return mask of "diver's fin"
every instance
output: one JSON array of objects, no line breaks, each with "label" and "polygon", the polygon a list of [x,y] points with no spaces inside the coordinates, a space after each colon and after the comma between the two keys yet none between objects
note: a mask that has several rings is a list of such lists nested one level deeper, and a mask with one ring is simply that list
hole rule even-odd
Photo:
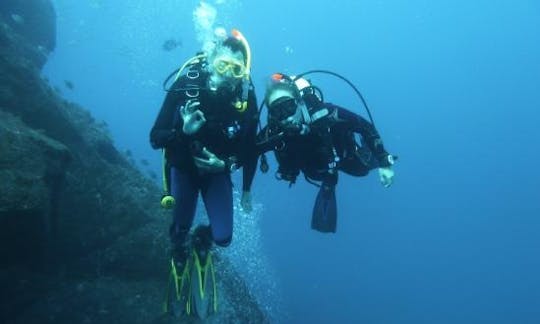
[{"label": "diver's fin", "polygon": [[190,276],[189,272],[191,267],[190,260],[187,261],[183,267],[183,269],[179,269],[175,264],[174,259],[171,259],[171,268],[169,276],[169,280],[163,309],[164,313],[170,313],[175,316],[179,317],[185,315],[190,315],[191,311],[191,301],[190,297],[191,293]]},{"label": "diver's fin", "polygon": [[337,224],[337,206],[335,192],[335,186],[322,185],[317,196],[314,207],[312,216],[312,220],[311,225],[312,229],[325,233],[335,233]]},{"label": "diver's fin", "polygon": [[211,252],[209,251],[205,254],[204,259],[194,250],[193,255],[194,265],[191,272],[191,291],[192,305],[194,312],[200,319],[204,320],[212,314],[217,312],[217,290],[214,267],[211,256]]}]

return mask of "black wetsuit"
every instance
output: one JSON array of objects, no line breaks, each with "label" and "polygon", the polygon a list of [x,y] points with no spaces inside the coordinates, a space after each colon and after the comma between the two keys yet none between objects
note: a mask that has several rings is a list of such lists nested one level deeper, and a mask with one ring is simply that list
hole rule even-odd
[{"label": "black wetsuit", "polygon": [[[232,238],[232,189],[229,166],[233,164],[243,167],[243,190],[249,192],[255,172],[257,160],[255,146],[257,119],[257,104],[254,89],[250,86],[247,109],[241,113],[233,104],[241,97],[241,90],[229,91],[218,90],[213,92],[207,88],[208,74],[201,70],[199,78],[191,79],[184,75],[176,81],[167,95],[150,134],[151,146],[156,149],[166,148],[166,159],[171,171],[170,178],[171,194],[175,198],[174,219],[170,232],[173,243],[178,244],[182,243],[193,222],[198,194],[201,192],[211,224],[212,236],[216,244],[223,246],[228,245]],[[197,108],[204,113],[206,122],[194,135],[188,136],[182,132],[183,121],[178,110],[190,99],[194,99],[194,94],[201,105]],[[198,155],[203,146],[227,164],[224,172],[208,174],[199,174],[192,158]]]},{"label": "black wetsuit", "polygon": [[[279,165],[277,177],[293,183],[301,170],[308,179],[315,181],[321,181],[326,184],[334,186],[337,182],[337,170],[356,176],[366,176],[372,168],[391,166],[388,160],[388,154],[375,127],[364,118],[344,108],[328,103],[319,102],[312,100],[307,108],[310,114],[327,109],[328,114],[315,121],[309,125],[309,131],[303,135],[299,133],[299,128],[285,129],[277,125],[268,125],[258,134],[258,151],[262,152],[273,150]],[[355,140],[355,133],[361,135],[361,144]]]},{"label": "black wetsuit", "polygon": [[[305,94],[300,102],[291,98],[283,97],[275,100],[268,113],[268,124],[258,135],[257,147],[260,153],[273,150],[279,165],[276,175],[277,179],[285,180],[293,184],[301,171],[309,182],[321,182],[320,189],[316,197],[312,213],[311,228],[322,233],[335,233],[337,228],[337,206],[335,190],[338,180],[338,170],[356,176],[365,176],[374,168],[390,166],[389,155],[385,149],[378,133],[373,125],[360,116],[344,108],[329,103],[321,102],[315,94]],[[361,139],[357,142],[355,134],[359,134]]]}]

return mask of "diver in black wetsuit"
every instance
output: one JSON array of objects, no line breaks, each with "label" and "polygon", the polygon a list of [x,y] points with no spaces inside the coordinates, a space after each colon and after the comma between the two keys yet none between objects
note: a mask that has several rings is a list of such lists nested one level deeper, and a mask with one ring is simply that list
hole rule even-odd
[{"label": "diver in black wetsuit", "polygon": [[[303,78],[297,79],[278,73],[273,75],[266,90],[265,103],[268,108],[268,122],[258,135],[258,152],[273,150],[279,165],[276,175],[277,179],[289,181],[292,185],[301,171],[309,182],[320,182],[320,189],[314,207],[311,228],[323,232],[335,232],[337,224],[337,207],[335,197],[335,187],[338,181],[338,170],[354,176],[365,176],[373,169],[378,168],[381,182],[386,188],[392,184],[394,173],[392,167],[395,157],[387,152],[377,131],[372,123],[346,109],[323,101],[322,91]],[[360,144],[356,141],[355,134],[359,134],[361,138]]]},{"label": "diver in black wetsuit", "polygon": [[202,53],[187,61],[176,75],[176,80],[170,88],[150,134],[150,141],[153,148],[164,148],[166,160],[164,171],[168,185],[165,189],[168,194],[167,198],[175,202],[173,208],[174,217],[170,230],[174,262],[180,272],[189,252],[187,246],[188,234],[193,222],[199,191],[202,196],[210,222],[210,226],[199,227],[195,230],[194,237],[199,250],[209,249],[213,242],[222,247],[228,246],[232,240],[233,212],[232,186],[230,173],[238,168],[243,167],[243,187],[241,205],[245,212],[251,211],[250,189],[255,172],[257,161],[255,146],[257,119],[257,103],[250,77],[251,54],[245,38],[237,30],[233,30],[233,35],[220,40],[210,52]]}]

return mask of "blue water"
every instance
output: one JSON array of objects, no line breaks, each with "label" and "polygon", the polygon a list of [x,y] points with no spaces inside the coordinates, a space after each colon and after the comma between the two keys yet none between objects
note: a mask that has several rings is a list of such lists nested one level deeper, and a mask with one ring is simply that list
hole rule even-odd
[{"label": "blue water", "polygon": [[[259,214],[264,254],[278,275],[267,280],[279,282],[282,299],[279,322],[299,323],[540,323],[540,172],[538,168],[540,111],[540,3],[536,1],[432,1],[422,0],[400,1],[298,1],[209,1],[218,10],[218,18],[227,28],[238,27],[249,40],[253,51],[253,76],[260,100],[263,96],[265,77],[276,71],[297,73],[314,68],[328,69],[344,74],[360,88],[369,103],[388,150],[399,156],[394,187],[385,190],[378,182],[376,172],[365,178],[341,177],[338,189],[338,233],[326,236],[309,229],[309,221],[316,189],[301,181],[292,188],[268,175],[258,174],[253,187],[254,202],[262,207]],[[196,39],[192,14],[199,1],[151,1],[83,1],[55,0],[58,17],[58,46],[44,72],[53,83],[61,88],[65,79],[74,82],[75,90],[63,89],[65,97],[91,110],[98,120],[105,120],[119,149],[131,151],[136,159],[147,159],[151,165],[139,167],[159,173],[159,153],[150,149],[147,135],[165,95],[160,86],[166,75],[201,48]],[[361,106],[351,90],[343,82],[323,75],[312,78],[323,87],[327,100],[361,112]],[[182,39],[183,46],[168,53],[160,47],[169,38]]]}]

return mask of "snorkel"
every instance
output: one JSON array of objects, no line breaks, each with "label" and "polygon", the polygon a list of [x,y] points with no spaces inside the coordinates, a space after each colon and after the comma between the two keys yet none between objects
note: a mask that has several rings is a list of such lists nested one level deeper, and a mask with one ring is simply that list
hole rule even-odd
[{"label": "snorkel", "polygon": [[250,47],[246,39],[241,32],[237,29],[232,29],[231,33],[233,37],[240,41],[244,47],[246,52],[246,68],[243,82],[242,83],[242,94],[241,101],[236,102],[235,107],[239,112],[244,112],[247,108],[247,103],[249,92],[250,81],[251,63],[251,52]]}]

